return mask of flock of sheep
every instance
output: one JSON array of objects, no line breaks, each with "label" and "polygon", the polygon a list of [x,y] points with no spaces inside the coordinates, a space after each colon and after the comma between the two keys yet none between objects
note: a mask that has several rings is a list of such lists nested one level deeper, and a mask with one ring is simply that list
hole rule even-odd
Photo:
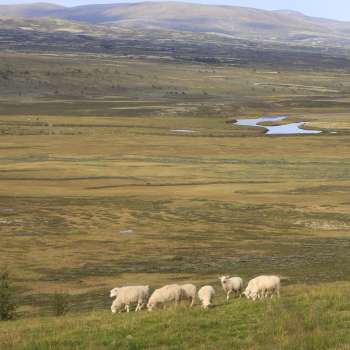
[{"label": "flock of sheep", "polygon": [[[203,308],[206,309],[212,305],[215,294],[215,290],[212,286],[208,285],[202,287],[197,291],[196,285],[190,284],[179,285],[177,284],[170,284],[157,289],[150,295],[150,286],[127,286],[114,288],[110,292],[110,297],[115,298],[112,304],[111,309],[112,313],[122,312],[124,310],[129,313],[131,305],[136,305],[135,311],[141,311],[146,304],[149,312],[155,308],[161,306],[165,308],[167,304],[173,303],[176,305],[182,300],[188,300],[191,307],[195,304],[196,293]],[[272,298],[275,294],[279,297],[280,293],[280,278],[277,276],[271,276],[263,275],[250,280],[245,290],[243,292],[243,280],[239,277],[235,277],[223,276],[219,277],[228,302],[231,292],[236,297],[244,296],[249,299],[255,300],[270,297]]]}]

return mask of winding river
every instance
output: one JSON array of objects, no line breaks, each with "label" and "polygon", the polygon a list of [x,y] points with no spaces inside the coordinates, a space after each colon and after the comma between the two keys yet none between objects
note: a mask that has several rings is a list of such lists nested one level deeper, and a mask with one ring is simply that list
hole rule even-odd
[{"label": "winding river", "polygon": [[266,134],[271,135],[280,135],[311,134],[318,134],[322,131],[314,130],[308,130],[300,128],[306,123],[305,122],[291,123],[283,125],[275,126],[267,126],[259,125],[259,123],[268,122],[272,122],[281,121],[287,119],[287,116],[265,116],[260,118],[250,119],[238,119],[234,125],[249,126],[254,126],[263,128],[267,129]]}]

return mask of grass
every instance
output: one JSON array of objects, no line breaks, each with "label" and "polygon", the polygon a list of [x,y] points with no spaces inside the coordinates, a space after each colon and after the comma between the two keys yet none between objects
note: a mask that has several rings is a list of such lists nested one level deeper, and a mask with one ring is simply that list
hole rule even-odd
[{"label": "grass", "polygon": [[282,297],[278,300],[268,300],[261,302],[252,302],[245,299],[232,300],[227,305],[221,292],[213,309],[204,312],[197,306],[191,311],[182,306],[177,309],[172,308],[162,311],[123,314],[115,316],[106,311],[64,316],[60,318],[47,317],[38,319],[14,321],[0,324],[0,344],[8,350],[19,349],[27,350],[82,349],[219,349],[228,348],[251,349],[348,349],[350,345],[349,327],[350,323],[350,305],[348,295],[349,283],[336,283],[308,286],[294,286],[283,289]]},{"label": "grass", "polygon": [[[18,291],[18,321],[1,324],[0,338],[6,349],[42,349],[183,348],[218,348],[277,349],[347,349],[349,341],[344,329],[348,324],[347,282],[350,278],[349,234],[350,224],[348,190],[350,186],[349,138],[350,122],[348,111],[350,80],[345,71],[316,72],[281,69],[278,74],[268,74],[268,69],[255,70],[250,67],[146,60],[94,55],[60,57],[41,54],[1,53],[0,69],[12,72],[4,84],[0,84],[0,236],[0,264],[9,267]],[[275,273],[282,276],[286,293],[280,301],[252,303],[243,300],[224,306],[220,295],[217,307],[207,313],[197,310],[121,316],[113,319],[109,312],[108,291],[115,286],[143,282],[155,287],[171,282],[213,283],[220,290],[217,275],[238,274],[246,280],[260,273]],[[265,136],[262,128],[232,126],[232,119],[264,115],[290,115],[286,122],[305,121],[308,127],[324,130],[321,135],[285,136]],[[52,318],[52,299],[57,290],[69,294],[70,314],[59,320]],[[176,129],[196,130],[191,134],[174,133]]]}]

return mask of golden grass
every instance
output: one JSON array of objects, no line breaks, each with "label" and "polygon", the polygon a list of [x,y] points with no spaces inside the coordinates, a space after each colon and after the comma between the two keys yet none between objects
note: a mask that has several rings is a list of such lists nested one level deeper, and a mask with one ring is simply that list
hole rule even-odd
[{"label": "golden grass", "polygon": [[[350,167],[349,120],[346,103],[310,103],[315,99],[324,100],[337,97],[326,90],[339,90],[345,97],[349,92],[349,77],[337,72],[294,72],[282,71],[277,74],[246,68],[173,63],[159,63],[110,57],[72,56],[1,54],[1,65],[12,67],[19,76],[30,67],[30,79],[21,81],[21,89],[33,92],[33,96],[13,97],[4,95],[3,110],[0,119],[0,223],[1,231],[0,264],[10,266],[23,297],[20,311],[48,314],[51,294],[62,289],[76,296],[76,309],[106,308],[108,290],[116,285],[142,281],[156,286],[173,280],[211,282],[220,273],[240,274],[246,279],[258,273],[278,273],[289,278],[290,283],[347,280],[350,275],[348,254]],[[291,121],[304,120],[309,126],[326,130],[322,135],[302,136],[265,136],[262,128],[238,127],[226,122],[238,117],[251,117],[264,114],[289,114]],[[96,90],[82,94],[82,99],[56,96],[38,99],[42,91],[32,88],[44,76],[68,95],[84,84]],[[277,87],[274,91],[265,84],[288,84],[294,87]],[[116,81],[126,89],[120,91],[110,90]],[[193,134],[173,133],[177,129],[196,130]],[[82,75],[73,76],[70,71],[82,66]],[[49,69],[61,78],[48,78],[45,72]],[[9,94],[16,90],[14,86],[3,87]],[[134,230],[134,234],[123,234],[128,229]],[[141,108],[139,115],[133,107]],[[306,90],[303,85],[315,87]]]}]

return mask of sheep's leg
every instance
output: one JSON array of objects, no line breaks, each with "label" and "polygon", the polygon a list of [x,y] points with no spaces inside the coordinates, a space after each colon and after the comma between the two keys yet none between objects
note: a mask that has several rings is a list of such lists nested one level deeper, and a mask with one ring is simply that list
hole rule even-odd
[{"label": "sheep's leg", "polygon": [[192,298],[191,299],[190,307],[193,307],[194,306],[195,298],[194,297]]},{"label": "sheep's leg", "polygon": [[138,305],[138,311],[141,311],[145,304],[142,302],[141,301]]},{"label": "sheep's leg", "polygon": [[229,300],[231,291],[228,291],[227,294],[227,303]]},{"label": "sheep's leg", "polygon": [[126,308],[126,312],[129,313],[130,312],[130,308],[129,305],[126,305],[125,308]]},{"label": "sheep's leg", "polygon": [[144,304],[143,300],[138,300],[137,308],[136,306],[135,312],[140,311],[141,311],[141,310],[144,305]]}]

